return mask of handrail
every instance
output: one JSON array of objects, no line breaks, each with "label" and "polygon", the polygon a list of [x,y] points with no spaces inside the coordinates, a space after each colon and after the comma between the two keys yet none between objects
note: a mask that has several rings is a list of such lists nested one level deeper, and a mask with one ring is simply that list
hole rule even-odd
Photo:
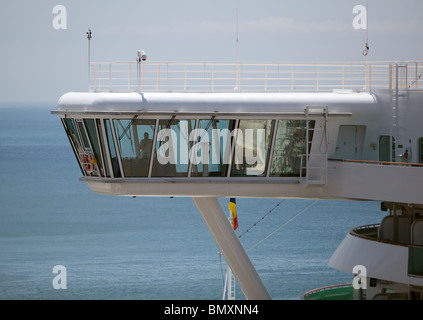
[{"label": "handrail", "polygon": [[306,297],[319,292],[325,291],[342,288],[347,288],[352,287],[352,283],[345,283],[347,284],[342,284],[332,285],[314,289],[308,291],[303,294],[303,300],[307,298]]},{"label": "handrail", "polygon": [[391,72],[393,66],[403,70],[399,73],[401,88],[406,90],[423,89],[423,62],[408,62],[403,64],[384,62],[374,62],[367,64],[354,62],[350,63],[298,63],[294,64],[278,63],[215,63],[141,62],[94,62],[90,64],[89,92],[105,91],[110,92],[183,91],[297,91],[368,90],[379,88],[389,89],[393,82],[392,77],[397,73]]},{"label": "handrail", "polygon": [[389,165],[404,166],[419,167],[423,167],[423,163],[419,163],[401,162],[381,161],[365,160],[343,159],[339,159],[329,158],[328,161],[348,162],[355,163],[370,164]]},{"label": "handrail", "polygon": [[349,232],[349,234],[355,237],[383,243],[390,244],[399,245],[397,246],[412,247],[423,248],[423,245],[421,245],[410,243],[404,243],[402,242],[379,238],[380,237],[376,234],[375,236],[371,236],[363,234],[360,233],[359,230],[372,229],[381,227],[380,223],[376,224],[370,224],[352,228]]}]

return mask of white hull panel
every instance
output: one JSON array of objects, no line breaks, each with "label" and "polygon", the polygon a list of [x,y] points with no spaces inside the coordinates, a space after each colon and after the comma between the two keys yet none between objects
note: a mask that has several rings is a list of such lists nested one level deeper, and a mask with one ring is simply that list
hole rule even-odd
[{"label": "white hull panel", "polygon": [[327,185],[306,185],[298,178],[204,178],[138,178],[116,179],[92,178],[86,177],[81,179],[87,182],[92,191],[99,193],[126,196],[164,196],[187,197],[242,197],[265,198],[306,198],[389,201],[418,204],[423,204],[423,198],[419,184],[423,179],[423,169],[418,167],[395,166],[329,161],[328,168],[328,178]]},{"label": "white hull panel", "polygon": [[330,259],[328,265],[333,268],[352,274],[354,267],[360,265],[365,266],[368,277],[387,280],[399,283],[414,285],[419,286],[423,286],[423,278],[413,277],[408,276],[408,263],[408,247],[390,244],[376,241],[368,240],[353,236],[349,233],[336,250]]}]

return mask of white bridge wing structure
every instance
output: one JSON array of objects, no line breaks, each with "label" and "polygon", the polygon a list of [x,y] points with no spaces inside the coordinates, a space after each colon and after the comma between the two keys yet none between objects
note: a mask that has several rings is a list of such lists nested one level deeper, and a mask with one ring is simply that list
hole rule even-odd
[{"label": "white bridge wing structure", "polygon": [[[384,122],[389,105],[389,97],[387,93],[378,94],[366,92],[336,92],[332,93],[85,93],[68,93],[61,97],[56,113],[61,115],[77,154],[83,175],[81,179],[86,182],[94,192],[127,196],[244,197],[305,197],[378,200],[395,199],[413,203],[422,201],[418,189],[407,188],[407,194],[403,194],[404,187],[419,181],[423,172],[419,167],[406,162],[393,166],[379,161],[381,137],[389,136],[390,126]],[[151,141],[148,159],[136,153],[143,135],[148,130]],[[85,152],[95,154],[96,168],[87,174],[81,155]],[[253,147],[251,164],[238,157],[246,155],[246,151],[239,147]],[[260,149],[257,143],[257,130],[261,130]],[[157,159],[163,151],[172,153],[163,155],[161,164]],[[83,137],[75,137],[85,135],[91,144],[85,146]],[[252,140],[248,141],[247,129],[251,129]],[[95,135],[95,142],[89,135]]]},{"label": "white bridge wing structure", "polygon": [[388,201],[422,205],[423,157],[423,133],[421,129],[423,91],[416,86],[415,90],[398,86],[391,69],[389,86],[381,89],[349,90],[343,88],[324,92],[241,92],[97,92],[71,92],[62,96],[54,113],[60,116],[82,174],[81,178],[94,192],[124,196],[192,197],[248,299],[270,299],[269,295],[229,223],[216,198],[223,197],[283,198],[288,197]]}]

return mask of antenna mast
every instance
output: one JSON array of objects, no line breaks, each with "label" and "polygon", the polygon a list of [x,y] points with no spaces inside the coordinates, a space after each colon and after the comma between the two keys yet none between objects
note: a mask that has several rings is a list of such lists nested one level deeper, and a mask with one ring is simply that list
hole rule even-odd
[{"label": "antenna mast", "polygon": [[369,89],[370,83],[370,71],[368,67],[368,59],[367,57],[369,49],[368,40],[368,0],[367,0],[366,7],[366,41],[365,48],[362,52],[362,53],[365,57],[365,73],[366,89]]},{"label": "antenna mast", "polygon": [[367,64],[367,57],[369,49],[368,40],[368,0],[367,0],[366,9],[366,41],[365,48],[362,53],[365,57],[366,61],[366,66]]},{"label": "antenna mast", "polygon": [[238,52],[239,54],[238,45],[239,40],[238,15],[238,9],[237,7],[236,14],[236,70],[237,74],[236,79],[237,77],[236,89],[239,90],[240,88],[240,76],[239,63],[239,59]]},{"label": "antenna mast", "polygon": [[236,11],[236,59],[238,65],[238,48],[239,36],[238,19],[238,8]]},{"label": "antenna mast", "polygon": [[92,37],[92,33],[90,27],[87,32],[86,31],[88,42],[88,91],[90,91],[90,42]]}]

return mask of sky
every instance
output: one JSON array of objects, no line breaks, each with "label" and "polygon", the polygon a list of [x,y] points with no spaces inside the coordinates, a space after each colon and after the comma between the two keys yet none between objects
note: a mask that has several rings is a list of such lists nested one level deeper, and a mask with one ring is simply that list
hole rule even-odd
[{"label": "sky", "polygon": [[[23,104],[51,105],[53,110],[60,96],[71,91],[87,91],[88,73],[88,42],[86,32],[92,29],[91,50],[91,62],[135,62],[137,50],[145,50],[149,62],[236,62],[236,41],[238,37],[238,57],[240,62],[252,63],[257,62],[281,63],[343,61],[365,61],[362,54],[366,41],[366,30],[354,28],[353,21],[357,14],[352,12],[355,5],[368,5],[368,29],[369,49],[368,60],[373,61],[423,61],[423,0],[291,0],[237,0],[165,0],[145,1],[56,0],[52,1],[16,0],[0,0],[0,105]],[[53,11],[59,4],[66,10]]]}]

